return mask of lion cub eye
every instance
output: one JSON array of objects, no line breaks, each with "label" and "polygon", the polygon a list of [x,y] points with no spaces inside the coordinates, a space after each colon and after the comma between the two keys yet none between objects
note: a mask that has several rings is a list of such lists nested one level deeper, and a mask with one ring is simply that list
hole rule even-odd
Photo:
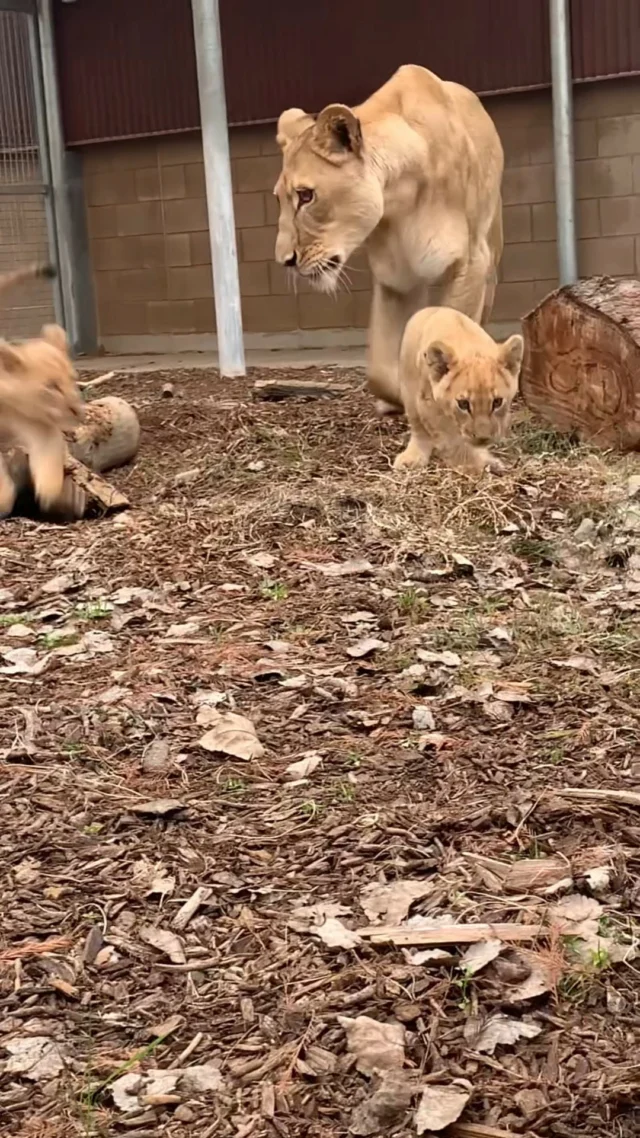
[{"label": "lion cub eye", "polygon": [[312,189],[305,187],[301,187],[296,190],[297,197],[299,206],[308,204],[314,199],[314,192]]},{"label": "lion cub eye", "polygon": [[493,401],[492,406],[492,410],[495,411],[499,409],[503,404],[504,401],[502,397],[496,397]]},{"label": "lion cub eye", "polygon": [[464,412],[470,413],[471,409],[470,401],[467,399],[460,399],[457,402],[458,408]]}]

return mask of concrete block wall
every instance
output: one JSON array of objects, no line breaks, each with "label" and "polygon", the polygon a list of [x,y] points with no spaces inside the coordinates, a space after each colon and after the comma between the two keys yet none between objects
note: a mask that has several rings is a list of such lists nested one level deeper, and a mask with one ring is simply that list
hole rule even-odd
[{"label": "concrete block wall", "polygon": [[[108,351],[171,350],[212,347],[215,327],[201,142],[198,135],[99,145],[85,149],[84,167],[91,251],[95,275],[100,337]],[[278,206],[272,192],[281,166],[272,125],[231,130],[231,150],[244,325],[248,346],[271,345],[320,347],[327,343],[363,344],[371,297],[369,272],[362,256],[354,258],[348,289],[334,299],[314,292],[301,281],[293,293],[285,272],[273,262]],[[579,254],[581,274],[633,275],[640,272],[640,79],[602,82],[576,88],[575,99]],[[505,248],[493,317],[497,332],[506,332],[557,283],[551,105],[548,92],[498,97],[486,102],[502,137],[506,158],[504,189]]]}]

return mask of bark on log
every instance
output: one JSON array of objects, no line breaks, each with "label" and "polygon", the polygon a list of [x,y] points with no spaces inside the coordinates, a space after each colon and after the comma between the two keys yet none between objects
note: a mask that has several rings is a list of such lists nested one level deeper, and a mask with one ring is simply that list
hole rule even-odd
[{"label": "bark on log", "polygon": [[88,515],[111,513],[127,508],[130,502],[124,495],[100,476],[100,472],[125,464],[135,458],[139,443],[139,425],[136,413],[128,403],[116,397],[107,397],[87,405],[83,424],[68,439],[69,453],[65,461],[65,477],[62,494],[55,507],[45,513],[35,500],[27,456],[21,448],[15,447],[2,453],[17,490],[17,497],[12,514],[48,521],[67,522],[79,520]]},{"label": "bark on log", "polygon": [[572,432],[603,447],[631,451],[640,450],[640,280],[596,277],[554,291],[523,319],[525,354],[520,385],[524,401],[530,409],[562,432]]}]

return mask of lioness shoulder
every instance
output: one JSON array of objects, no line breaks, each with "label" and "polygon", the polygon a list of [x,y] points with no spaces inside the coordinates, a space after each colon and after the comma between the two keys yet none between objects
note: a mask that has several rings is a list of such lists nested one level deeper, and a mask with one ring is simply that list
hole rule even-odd
[{"label": "lioness shoulder", "polygon": [[512,402],[517,390],[524,349],[523,336],[513,335],[503,343],[498,343],[481,327],[461,312],[447,308],[424,308],[407,322],[400,353],[400,393],[411,431],[408,447],[396,458],[395,467],[426,465],[435,451],[448,466],[479,472],[487,468],[500,469],[500,463],[490,455],[488,445],[504,436],[508,427]]}]

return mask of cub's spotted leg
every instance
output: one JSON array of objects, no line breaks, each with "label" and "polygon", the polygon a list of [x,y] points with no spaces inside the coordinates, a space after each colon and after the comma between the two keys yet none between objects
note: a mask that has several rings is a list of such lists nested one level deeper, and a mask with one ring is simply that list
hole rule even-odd
[{"label": "cub's spotted leg", "polygon": [[426,467],[429,462],[433,448],[431,443],[423,436],[418,436],[412,433],[408,443],[404,451],[397,455],[394,461],[394,469]]}]

